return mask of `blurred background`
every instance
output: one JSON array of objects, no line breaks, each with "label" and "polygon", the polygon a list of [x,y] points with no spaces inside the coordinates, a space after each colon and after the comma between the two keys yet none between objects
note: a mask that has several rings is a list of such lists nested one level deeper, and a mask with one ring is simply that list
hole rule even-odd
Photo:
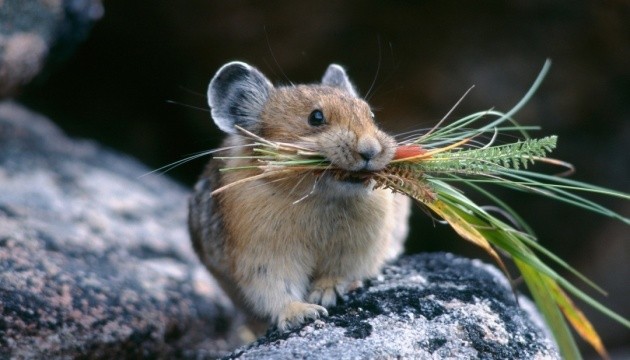
[{"label": "blurred background", "polygon": [[[53,119],[71,136],[93,139],[138,159],[154,169],[219,145],[222,136],[211,121],[205,96],[209,79],[223,63],[234,60],[249,61],[277,84],[319,81],[329,62],[343,64],[362,95],[370,90],[370,102],[382,127],[393,133],[433,126],[473,84],[475,88],[454,112],[451,119],[489,108],[508,110],[524,95],[548,57],[553,61],[552,69],[536,95],[516,117],[524,124],[543,126],[538,135],[559,135],[559,147],[553,156],[572,162],[578,170],[572,178],[628,192],[630,188],[630,10],[628,1],[392,1],[298,2],[290,1],[225,1],[105,0],[105,14],[71,58],[51,64],[17,99]],[[533,227],[544,245],[567,260],[610,292],[609,298],[597,298],[626,317],[630,317],[630,238],[627,225],[531,195],[496,190],[497,194],[514,207]],[[487,259],[482,252],[458,238],[449,228],[436,224],[416,210],[407,252],[446,251]],[[610,349],[629,346],[630,331],[583,306]],[[207,158],[183,164],[165,174],[191,187]],[[596,197],[592,198],[630,217],[629,202]],[[67,57],[58,49],[59,58]]]}]

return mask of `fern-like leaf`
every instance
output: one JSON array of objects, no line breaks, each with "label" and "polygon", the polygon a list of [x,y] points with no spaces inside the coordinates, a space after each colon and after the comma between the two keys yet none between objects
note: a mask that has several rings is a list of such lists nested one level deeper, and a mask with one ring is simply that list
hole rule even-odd
[{"label": "fern-like leaf", "polygon": [[556,147],[557,140],[557,136],[549,136],[539,139],[529,139],[510,144],[489,147],[476,149],[459,149],[435,154],[431,158],[423,160],[421,166],[425,173],[452,173],[472,175],[479,174],[492,174],[507,169],[513,169],[517,170],[522,167],[526,169],[529,164],[533,164],[536,159],[543,158]]}]

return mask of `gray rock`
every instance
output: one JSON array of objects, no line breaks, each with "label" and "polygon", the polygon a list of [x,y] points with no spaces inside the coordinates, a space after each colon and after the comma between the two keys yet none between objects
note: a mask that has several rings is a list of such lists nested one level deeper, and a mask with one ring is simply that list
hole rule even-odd
[{"label": "gray rock", "polygon": [[29,82],[41,71],[50,55],[57,61],[63,60],[69,56],[77,45],[85,39],[94,22],[103,15],[103,7],[100,0],[61,0],[57,1],[43,0],[2,0],[0,4],[0,97],[9,96],[19,91],[21,87]]},{"label": "gray rock", "polygon": [[[330,315],[289,333],[270,332],[258,341],[231,354],[228,358],[283,359],[295,358],[314,359],[411,358],[418,359],[560,359],[553,344],[537,324],[540,319],[517,306],[513,294],[501,273],[493,267],[481,262],[438,253],[418,255],[404,258],[385,268],[383,275],[366,283],[364,287],[349,295],[343,304],[330,310]],[[524,297],[518,300],[526,310],[534,306]]]},{"label": "gray rock", "polygon": [[14,103],[1,102],[0,110],[0,358],[61,358],[182,357],[219,356],[235,346],[234,327],[238,318],[231,304],[198,261],[192,250],[186,228],[187,190],[161,176],[138,177],[150,171],[133,160],[114,153],[88,141],[69,140],[48,120]]}]

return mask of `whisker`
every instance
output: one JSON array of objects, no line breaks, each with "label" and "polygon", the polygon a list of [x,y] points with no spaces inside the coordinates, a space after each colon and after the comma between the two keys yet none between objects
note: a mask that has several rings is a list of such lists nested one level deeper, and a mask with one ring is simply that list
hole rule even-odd
[{"label": "whisker", "polygon": [[203,97],[204,99],[208,96],[207,95],[206,93],[201,93],[197,91],[190,89],[180,85],[178,88],[181,90],[193,95],[200,97]]},{"label": "whisker", "polygon": [[247,147],[251,147],[258,146],[255,144],[246,144],[242,145],[238,145],[202,151],[194,154],[185,158],[168,164],[144,174],[139,176],[138,179],[157,173],[163,174],[183,164],[202,157],[220,152],[226,151],[238,148]]},{"label": "whisker", "polygon": [[201,111],[208,113],[210,113],[210,109],[208,108],[204,108],[191,105],[179,102],[172,100],[166,100],[166,103],[172,104],[188,108]]},{"label": "whisker", "polygon": [[[274,62],[281,74],[288,83],[292,86],[294,86],[294,85],[286,74],[283,70],[278,61],[274,53],[270,43],[266,25],[263,28],[269,52]],[[273,68],[272,71],[273,73]]]},{"label": "whisker", "polygon": [[367,101],[369,101],[372,95],[371,92],[373,90],[377,80],[380,71],[382,59],[382,55],[381,46],[380,36],[377,36],[378,48],[378,57],[376,73],[370,86],[364,98]]}]

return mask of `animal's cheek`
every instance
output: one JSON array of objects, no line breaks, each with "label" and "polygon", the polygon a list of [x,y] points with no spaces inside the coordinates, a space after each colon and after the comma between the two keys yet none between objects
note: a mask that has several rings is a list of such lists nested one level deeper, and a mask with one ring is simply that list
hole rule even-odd
[{"label": "animal's cheek", "polygon": [[397,145],[395,139],[387,134],[379,131],[377,136],[382,147],[382,151],[379,158],[385,161],[385,165],[390,162],[393,158]]}]

